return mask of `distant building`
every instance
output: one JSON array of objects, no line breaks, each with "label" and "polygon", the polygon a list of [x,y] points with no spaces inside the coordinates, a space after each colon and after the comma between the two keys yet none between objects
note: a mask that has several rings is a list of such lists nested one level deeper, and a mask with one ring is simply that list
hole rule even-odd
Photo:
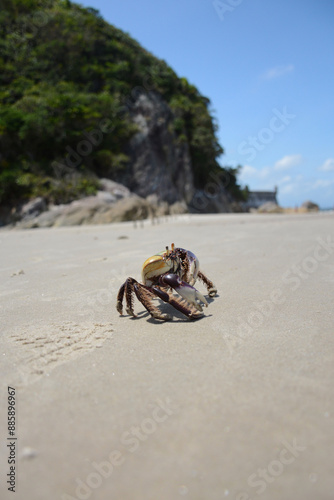
[{"label": "distant building", "polygon": [[243,205],[244,208],[248,210],[248,209],[253,208],[258,208],[265,203],[269,202],[274,203],[278,205],[277,198],[277,194],[278,190],[276,186],[274,190],[275,191],[249,191],[249,194],[248,199]]}]

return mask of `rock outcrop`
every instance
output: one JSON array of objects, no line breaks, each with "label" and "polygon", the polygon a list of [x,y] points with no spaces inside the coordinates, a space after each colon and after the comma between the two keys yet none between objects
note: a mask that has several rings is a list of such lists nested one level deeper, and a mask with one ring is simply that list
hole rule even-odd
[{"label": "rock outcrop", "polygon": [[270,201],[260,205],[260,207],[256,209],[252,209],[249,211],[254,211],[258,213],[282,213],[283,211],[283,209],[276,203]]},{"label": "rock outcrop", "polygon": [[301,206],[301,209],[306,211],[315,212],[319,211],[319,205],[313,202],[308,200],[309,201],[305,201]]},{"label": "rock outcrop", "polygon": [[[214,213],[242,211],[241,205],[236,203],[222,184],[209,180],[208,186],[204,186],[200,189],[195,189],[192,165],[188,144],[177,139],[173,126],[174,116],[172,110],[159,94],[142,90],[131,106],[131,118],[138,128],[137,132],[130,142],[127,153],[130,159],[126,172],[120,176],[119,180],[135,193],[144,198],[154,195],[161,204],[166,203],[174,205],[173,210],[183,213],[187,211],[199,213]],[[214,193],[209,193],[214,183]]]},{"label": "rock outcrop", "polygon": [[103,179],[101,182],[101,187],[106,189],[100,191],[94,196],[85,197],[67,204],[50,206],[44,212],[38,211],[36,207],[46,207],[44,200],[37,198],[33,200],[23,207],[21,218],[16,224],[17,228],[57,227],[64,226],[71,226],[85,224],[102,224],[115,222],[134,221],[150,218],[153,220],[160,216],[181,214],[187,212],[187,206],[182,202],[176,202],[170,206],[167,202],[161,202],[156,195],[150,195],[145,199],[131,192],[125,187],[113,181]]},{"label": "rock outcrop", "polygon": [[119,180],[135,193],[144,198],[154,193],[160,201],[164,201],[170,204],[181,202],[190,203],[195,193],[194,182],[190,156],[187,143],[178,141],[173,129],[174,116],[170,108],[158,93],[148,92],[143,90],[132,105],[130,111],[132,119],[138,128],[138,132],[134,136],[130,142],[127,153],[130,159],[128,167],[124,175]]}]

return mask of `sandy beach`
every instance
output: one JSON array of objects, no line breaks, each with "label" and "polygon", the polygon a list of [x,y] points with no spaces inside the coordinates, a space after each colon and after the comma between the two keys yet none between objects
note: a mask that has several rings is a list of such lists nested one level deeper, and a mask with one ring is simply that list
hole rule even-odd
[{"label": "sandy beach", "polygon": [[[298,215],[184,215],[159,221],[65,228],[0,231],[1,271],[1,389],[0,422],[1,431],[0,494],[3,499],[30,500],[108,499],[123,500],[225,500],[332,500],[334,488],[334,334],[334,213]],[[161,309],[174,315],[171,322],[154,321],[136,299],[135,303],[136,319],[118,315],[115,307],[118,288],[128,276],[141,280],[141,267],[146,258],[171,244],[192,250],[198,257],[203,270],[218,288],[218,295],[210,301],[203,318],[192,322],[166,304]],[[7,428],[8,387],[15,389],[15,436],[9,437]],[[12,471],[15,493],[8,491],[9,458],[11,450],[15,467]],[[196,287],[205,294],[205,289],[199,282]]]}]

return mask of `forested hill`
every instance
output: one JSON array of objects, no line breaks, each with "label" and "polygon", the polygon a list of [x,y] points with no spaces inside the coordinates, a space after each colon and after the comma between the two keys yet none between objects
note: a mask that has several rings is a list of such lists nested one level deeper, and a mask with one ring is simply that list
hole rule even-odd
[{"label": "forested hill", "polygon": [[[179,78],[165,62],[156,58],[128,35],[103,20],[97,11],[91,8],[84,8],[67,0],[3,0],[0,21],[0,204],[11,205],[20,200],[42,195],[48,202],[61,203],[96,191],[98,178],[105,177],[122,182],[134,190],[139,189],[141,180],[133,169],[136,162],[135,147],[143,130],[143,118],[149,123],[155,116],[155,112],[147,111],[152,106],[160,109],[155,129],[166,127],[155,133],[154,145],[161,150],[158,157],[167,169],[173,158],[182,165],[186,158],[192,177],[189,181],[195,189],[203,188],[210,179],[210,174],[223,175],[216,159],[224,152],[216,137],[216,125],[210,113],[210,101],[184,78]],[[237,197],[241,194],[236,181],[236,171],[228,168],[229,180],[227,187]],[[144,168],[147,162],[157,162],[154,155],[138,163]],[[177,182],[177,172],[171,172],[171,182]]]}]

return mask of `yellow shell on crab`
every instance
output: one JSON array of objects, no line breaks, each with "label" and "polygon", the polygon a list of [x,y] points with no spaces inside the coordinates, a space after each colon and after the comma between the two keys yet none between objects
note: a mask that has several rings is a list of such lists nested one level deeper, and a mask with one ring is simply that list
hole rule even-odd
[{"label": "yellow shell on crab", "polygon": [[161,252],[160,254],[156,254],[148,258],[144,263],[142,267],[142,280],[144,284],[151,285],[151,278],[159,276],[164,273],[169,271],[170,267],[163,258],[165,252]]}]

